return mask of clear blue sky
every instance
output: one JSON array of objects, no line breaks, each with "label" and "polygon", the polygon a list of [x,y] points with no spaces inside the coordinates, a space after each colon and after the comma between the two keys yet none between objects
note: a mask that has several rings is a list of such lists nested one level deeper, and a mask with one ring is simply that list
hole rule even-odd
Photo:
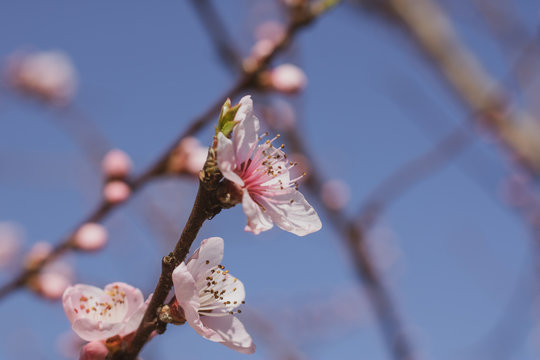
[{"label": "clear blue sky", "polygon": [[[453,163],[417,184],[383,214],[376,229],[373,244],[390,248],[396,259],[383,273],[418,349],[426,359],[539,359],[533,307],[533,256],[530,235],[520,218],[500,200],[497,189],[509,170],[501,150],[479,139]],[[137,171],[145,168],[189,123],[231,85],[235,77],[221,64],[208,37],[189,2],[19,0],[3,2],[0,13],[0,60],[19,48],[61,49],[71,56],[78,71],[80,86],[75,105],[96,123],[113,145],[131,154]],[[351,200],[346,211],[352,215],[377,184],[401,164],[423,152],[458,124],[469,121],[468,115],[401,32],[351,6],[341,6],[301,33],[290,51],[277,62],[292,61],[303,67],[309,80],[307,90],[292,102],[298,107],[305,140],[326,177],[344,180],[351,187]],[[323,217],[323,230],[302,239],[275,228],[258,236],[243,232],[245,218],[239,207],[223,212],[204,226],[198,239],[218,235],[226,240],[224,264],[245,284],[247,293],[246,322],[259,348],[252,360],[279,357],[279,352],[250,317],[261,316],[291,346],[310,359],[389,359],[380,334],[340,239]],[[26,249],[39,240],[55,242],[87,214],[100,196],[101,174],[94,169],[54,113],[31,101],[3,93],[0,105],[0,220],[16,221],[26,229]],[[74,266],[78,282],[102,286],[114,281],[126,281],[149,295],[158,276],[160,257],[169,251],[187,217],[197,187],[192,180],[168,180],[154,183],[106,221],[111,237],[108,247],[98,254],[78,254],[65,258]],[[56,346],[58,336],[71,328],[59,302],[47,302],[23,290],[0,303],[0,359],[60,359]],[[169,329],[166,334],[153,340],[142,355],[144,359],[236,359],[242,356],[225,347],[203,340],[188,325]],[[507,77],[509,60],[466,1],[444,1],[464,39],[498,80]],[[242,53],[247,54],[254,40],[252,33],[257,24],[278,14],[268,1],[215,1]],[[150,196],[175,220],[172,229],[150,227],[144,207]],[[521,0],[518,13],[520,21],[532,36],[538,25],[538,3]],[[492,332],[499,322],[510,317],[505,336]],[[210,127],[198,135],[202,143],[211,143]],[[255,108],[269,97],[254,93]],[[504,358],[511,339],[517,333],[512,353]],[[8,273],[0,275],[2,282],[10,278]]]}]

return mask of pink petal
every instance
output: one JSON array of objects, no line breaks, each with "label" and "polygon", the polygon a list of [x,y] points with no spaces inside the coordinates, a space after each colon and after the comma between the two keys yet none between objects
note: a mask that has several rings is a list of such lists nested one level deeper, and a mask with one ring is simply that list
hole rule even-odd
[{"label": "pink petal", "polygon": [[79,306],[80,306],[80,298],[84,296],[85,297],[93,296],[96,298],[100,298],[104,295],[104,291],[101,289],[93,286],[81,284],[77,284],[66,289],[62,297],[62,301],[64,309],[66,315],[72,324],[77,318],[82,316]]},{"label": "pink petal", "polygon": [[205,326],[201,321],[198,311],[200,307],[199,298],[199,291],[196,286],[195,280],[192,275],[188,270],[186,265],[182,262],[173,272],[172,277],[174,287],[174,291],[177,301],[184,311],[185,316],[187,321],[194,330],[202,336],[211,340],[216,336],[215,332]]},{"label": "pink petal", "polygon": [[80,318],[75,320],[72,324],[72,328],[81,338],[87,341],[104,340],[115,335],[119,334],[124,324],[119,322],[115,323],[106,323],[101,321],[95,320],[88,318]]},{"label": "pink petal", "polygon": [[234,149],[233,142],[220,132],[217,136],[218,140],[217,151],[217,159],[218,167],[224,177],[233,182],[243,187],[244,182],[239,175],[234,172],[234,170],[236,167],[236,155]]},{"label": "pink petal", "polygon": [[244,189],[242,204],[243,210],[246,215],[248,222],[245,228],[246,231],[252,232],[257,235],[262,231],[265,231],[273,227],[271,219],[261,208],[258,204],[254,202],[249,195],[248,191]]},{"label": "pink petal", "polygon": [[267,215],[271,217],[272,221],[278,226],[283,229],[299,236],[303,236],[317,231],[321,229],[322,225],[317,213],[300,192],[294,189],[290,191],[272,197],[272,201],[266,201],[262,199],[262,205],[265,207]]},{"label": "pink petal", "polygon": [[216,237],[212,237],[202,241],[200,246],[189,259],[187,265],[187,270],[191,273],[196,283],[200,276],[204,276],[206,272],[220,264],[223,258],[224,250],[224,242],[222,238]]},{"label": "pink petal", "polygon": [[251,337],[239,319],[233,316],[223,316],[221,317],[202,317],[202,322],[209,328],[213,329],[220,338],[220,340],[212,340],[219,342],[228,347],[241,353],[250,354],[255,352],[255,346]]},{"label": "pink petal", "polygon": [[253,113],[253,102],[249,95],[242,98],[239,103],[241,105],[235,117],[235,121],[240,121],[233,129],[232,138],[236,155],[239,159],[246,160],[249,154],[249,151],[254,144],[258,142],[259,120]]},{"label": "pink petal", "polygon": [[136,331],[140,324],[144,316],[146,310],[151,299],[152,293],[145,302],[139,305],[139,306],[125,321],[124,328],[122,331],[121,335],[126,335]]}]

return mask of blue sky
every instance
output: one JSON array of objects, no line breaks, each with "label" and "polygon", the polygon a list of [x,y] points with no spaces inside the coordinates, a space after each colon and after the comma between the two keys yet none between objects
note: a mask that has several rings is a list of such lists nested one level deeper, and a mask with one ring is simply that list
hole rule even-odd
[{"label": "blue sky", "polygon": [[[396,259],[383,274],[415,344],[425,359],[538,359],[538,345],[532,339],[535,333],[533,254],[531,235],[520,217],[499,198],[499,187],[511,169],[501,150],[481,136],[450,164],[412,187],[382,214],[370,242],[390,248]],[[77,108],[94,122],[114,146],[129,153],[140,172],[199,114],[233,84],[234,76],[220,62],[206,33],[189,2],[98,1],[84,2],[52,0],[45,2],[24,0],[4,2],[0,16],[0,55],[2,60],[17,49],[62,50],[71,56],[78,72],[80,86],[75,101]],[[352,197],[345,211],[352,216],[374,188],[400,165],[428,150],[439,139],[470,118],[402,31],[355,7],[344,4],[298,35],[292,48],[275,62],[294,62],[306,70],[308,88],[299,96],[253,94],[255,106],[277,96],[297,106],[302,133],[315,161],[327,179],[340,179],[349,185]],[[300,238],[275,228],[258,236],[244,232],[245,217],[238,206],[222,213],[203,227],[197,241],[210,236],[222,236],[226,242],[224,263],[247,287],[246,323],[259,347],[252,359],[280,358],[277,347],[250,317],[261,316],[287,344],[309,359],[389,359],[375,321],[338,234],[324,221],[320,232]],[[0,219],[18,222],[26,229],[26,249],[39,240],[56,242],[90,211],[100,198],[101,174],[92,166],[65,128],[55,112],[3,89],[0,95]],[[78,281],[99,286],[115,281],[126,281],[149,295],[158,276],[160,257],[169,251],[187,217],[197,184],[187,179],[168,179],[151,183],[129,203],[106,220],[111,242],[101,253],[69,255],[65,260],[74,266]],[[60,359],[56,344],[59,335],[71,329],[59,302],[47,302],[26,291],[19,291],[0,303],[0,358]],[[467,1],[444,2],[462,37],[497,80],[508,78],[510,54],[502,51]],[[150,343],[143,353],[143,359],[237,359],[242,355],[200,338],[189,326],[173,327]],[[215,3],[243,54],[249,53],[256,25],[279,14],[270,2],[235,0]],[[173,230],[150,228],[144,209],[150,197],[173,218]],[[532,37],[538,25],[538,5],[531,1],[517,3],[519,21]],[[492,330],[511,313],[511,322],[502,328],[520,335],[510,355],[506,355],[505,339]],[[212,126],[196,135],[203,144],[211,143]],[[306,194],[317,209],[316,195]],[[10,272],[0,275],[2,282],[10,277]]]}]

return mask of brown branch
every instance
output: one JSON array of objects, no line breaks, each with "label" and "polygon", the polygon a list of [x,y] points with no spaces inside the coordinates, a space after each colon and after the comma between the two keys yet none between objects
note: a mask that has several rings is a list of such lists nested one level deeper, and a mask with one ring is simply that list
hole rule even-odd
[{"label": "brown branch", "polygon": [[151,333],[160,325],[157,320],[157,314],[158,310],[163,304],[172,287],[172,273],[175,267],[183,261],[187,255],[192,244],[202,225],[206,219],[213,215],[209,210],[215,207],[218,203],[214,191],[206,190],[202,183],[201,183],[190,215],[173,252],[162,259],[162,271],[159,279],[143,319],[132,340],[125,351],[113,353],[112,359],[119,360],[135,359],[142,348],[146,343]]},{"label": "brown branch", "polygon": [[[275,45],[271,52],[267,55],[250,62],[249,66],[244,67],[244,72],[238,81],[212,104],[203,114],[193,120],[188,128],[141,174],[130,181],[131,192],[134,193],[139,190],[148,182],[155,177],[164,173],[170,156],[183,138],[194,135],[212,120],[215,115],[219,113],[224,99],[234,97],[255,85],[260,72],[266,68],[278,53],[285,49],[299,30],[309,25],[320,15],[330,8],[330,6],[323,7],[319,6],[313,12],[302,12],[293,17],[289,23],[285,35]],[[0,288],[0,300],[14,291],[22,287],[46,265],[67,251],[75,249],[73,242],[74,236],[79,227],[88,222],[99,222],[104,220],[113,209],[117,208],[120,204],[111,204],[103,201],[94,212],[87,217],[64,238],[60,240],[58,244],[48,256],[29,269],[24,269],[10,281]]]}]

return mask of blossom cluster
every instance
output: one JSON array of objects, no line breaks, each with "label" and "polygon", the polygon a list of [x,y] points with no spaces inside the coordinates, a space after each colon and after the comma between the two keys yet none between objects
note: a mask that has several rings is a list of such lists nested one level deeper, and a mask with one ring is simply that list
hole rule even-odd
[{"label": "blossom cluster", "polygon": [[[273,145],[280,135],[268,140],[262,140],[268,134],[259,135],[259,121],[253,112],[253,102],[249,96],[244,96],[236,107],[224,106],[220,120],[222,129],[218,128],[213,147],[215,158],[213,163],[221,177],[219,185],[228,191],[229,206],[240,202],[247,219],[246,231],[256,234],[270,229],[275,225],[300,237],[321,229],[321,222],[316,212],[298,190],[298,178],[293,179],[289,172],[296,164],[288,160],[282,146]],[[224,345],[239,352],[249,354],[255,351],[253,340],[238,317],[245,300],[244,284],[221,265],[224,252],[224,240],[218,236],[202,240],[199,247],[187,261],[181,261],[171,274],[174,288],[174,297],[160,309],[168,311],[169,323],[178,324],[188,323],[198,334],[207,339]],[[63,294],[63,307],[74,331],[89,343],[82,348],[81,359],[104,359],[130,342],[141,322],[151,297],[145,301],[141,291],[125,283],[118,282],[107,285],[103,290],[92,286],[79,284],[68,288]],[[116,154],[104,164],[112,163]],[[109,164],[108,168],[119,168]]]}]

